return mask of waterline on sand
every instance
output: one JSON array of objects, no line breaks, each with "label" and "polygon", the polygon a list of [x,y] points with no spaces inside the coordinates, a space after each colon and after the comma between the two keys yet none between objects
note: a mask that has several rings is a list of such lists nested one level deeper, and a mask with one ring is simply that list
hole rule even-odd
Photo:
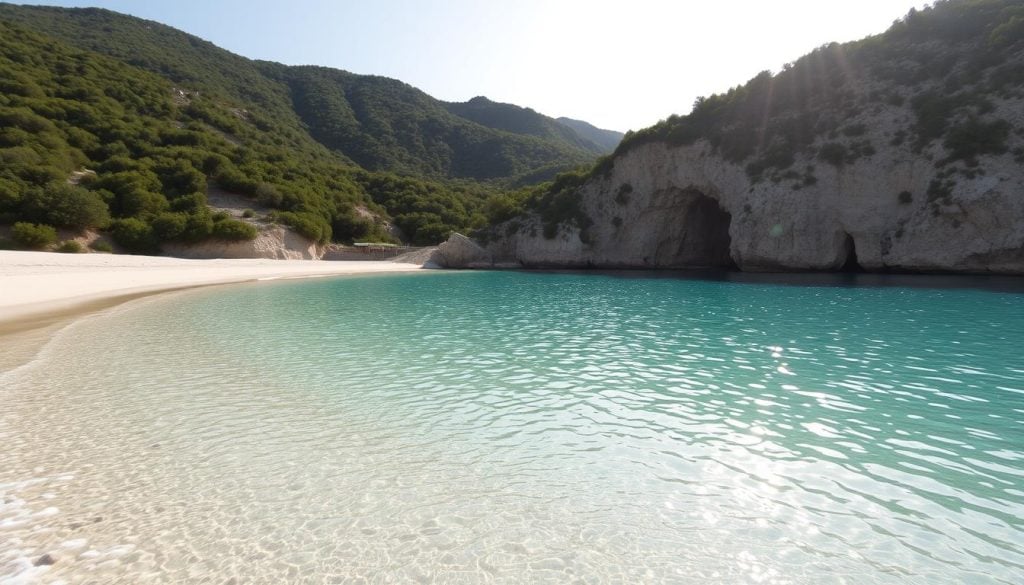
[{"label": "waterline on sand", "polygon": [[[439,273],[431,277],[396,275],[305,282],[283,281],[154,297],[75,324],[60,334],[35,362],[3,381],[11,407],[0,414],[3,499],[18,504],[18,513],[0,517],[0,531],[17,543],[0,553],[0,566],[10,574],[14,549],[23,569],[53,580],[299,582],[656,582],[895,583],[972,582],[1011,583],[1024,562],[1024,494],[1020,490],[1024,371],[1014,359],[1024,316],[1021,295],[969,290],[803,287],[571,274]],[[26,566],[44,554],[57,560],[53,566]]]}]

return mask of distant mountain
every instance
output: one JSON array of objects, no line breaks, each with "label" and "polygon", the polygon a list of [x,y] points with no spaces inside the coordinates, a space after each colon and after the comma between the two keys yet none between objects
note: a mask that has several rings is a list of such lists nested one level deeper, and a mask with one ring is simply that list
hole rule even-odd
[{"label": "distant mountain", "polygon": [[[444,104],[448,111],[456,115],[490,128],[521,135],[532,136],[561,145],[570,149],[582,149],[599,154],[605,154],[614,149],[614,145],[607,147],[577,131],[571,126],[549,117],[540,114],[532,109],[504,103],[495,102],[483,96],[478,96],[464,103],[448,103]],[[590,124],[582,123],[591,128]]]},{"label": "distant mountain", "polygon": [[556,122],[572,129],[579,136],[599,146],[603,152],[608,153],[613,152],[625,135],[620,132],[598,128],[587,122],[564,117],[559,117]]},{"label": "distant mountain", "polygon": [[344,154],[367,169],[395,171],[426,176],[487,180],[506,179],[553,164],[565,169],[593,160],[595,153],[565,139],[510,132],[480,124],[450,112],[444,103],[405,83],[384,77],[361,75],[323,67],[291,67],[270,63],[260,63],[260,69],[267,77],[281,82],[290,89],[293,107],[316,140]]}]

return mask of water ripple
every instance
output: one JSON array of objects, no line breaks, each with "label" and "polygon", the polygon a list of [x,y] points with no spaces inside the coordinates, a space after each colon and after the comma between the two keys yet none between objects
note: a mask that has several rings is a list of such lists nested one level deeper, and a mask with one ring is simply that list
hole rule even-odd
[{"label": "water ripple", "polygon": [[[964,289],[804,287],[564,274],[466,273],[268,283],[147,300],[77,324],[60,335],[34,364],[0,376],[0,583],[42,582],[223,583],[638,583],[1016,583],[1024,572],[1024,375],[1018,351],[1024,340],[1024,296]],[[58,560],[52,567],[32,565],[45,552]]]}]

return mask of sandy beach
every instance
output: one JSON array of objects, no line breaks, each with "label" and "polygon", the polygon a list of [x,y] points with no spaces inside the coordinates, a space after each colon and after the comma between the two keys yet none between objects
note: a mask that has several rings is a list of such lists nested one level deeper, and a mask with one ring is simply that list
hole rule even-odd
[{"label": "sandy beach", "polygon": [[[0,251],[0,336],[31,332],[44,337],[49,329],[78,315],[108,307],[144,295],[199,286],[274,279],[417,271],[422,269],[421,265],[384,261],[318,261],[247,259],[194,260],[164,257],[101,254],[65,254],[38,252]],[[4,343],[11,351],[16,345],[26,350],[25,343]],[[5,361],[19,359],[7,354]]]}]

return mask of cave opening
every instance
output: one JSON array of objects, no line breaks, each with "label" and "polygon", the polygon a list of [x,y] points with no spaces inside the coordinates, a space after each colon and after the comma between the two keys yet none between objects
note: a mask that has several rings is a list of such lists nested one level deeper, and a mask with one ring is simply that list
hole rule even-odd
[{"label": "cave opening", "polygon": [[847,234],[844,246],[846,257],[840,271],[844,273],[861,273],[866,272],[859,262],[857,256],[855,241],[851,235]]},{"label": "cave opening", "polygon": [[676,263],[681,266],[699,268],[719,268],[734,269],[736,265],[730,254],[731,237],[729,232],[732,219],[731,214],[720,206],[718,201],[697,190],[692,190],[688,193],[693,198],[687,209],[684,222],[683,239],[678,249]]}]

